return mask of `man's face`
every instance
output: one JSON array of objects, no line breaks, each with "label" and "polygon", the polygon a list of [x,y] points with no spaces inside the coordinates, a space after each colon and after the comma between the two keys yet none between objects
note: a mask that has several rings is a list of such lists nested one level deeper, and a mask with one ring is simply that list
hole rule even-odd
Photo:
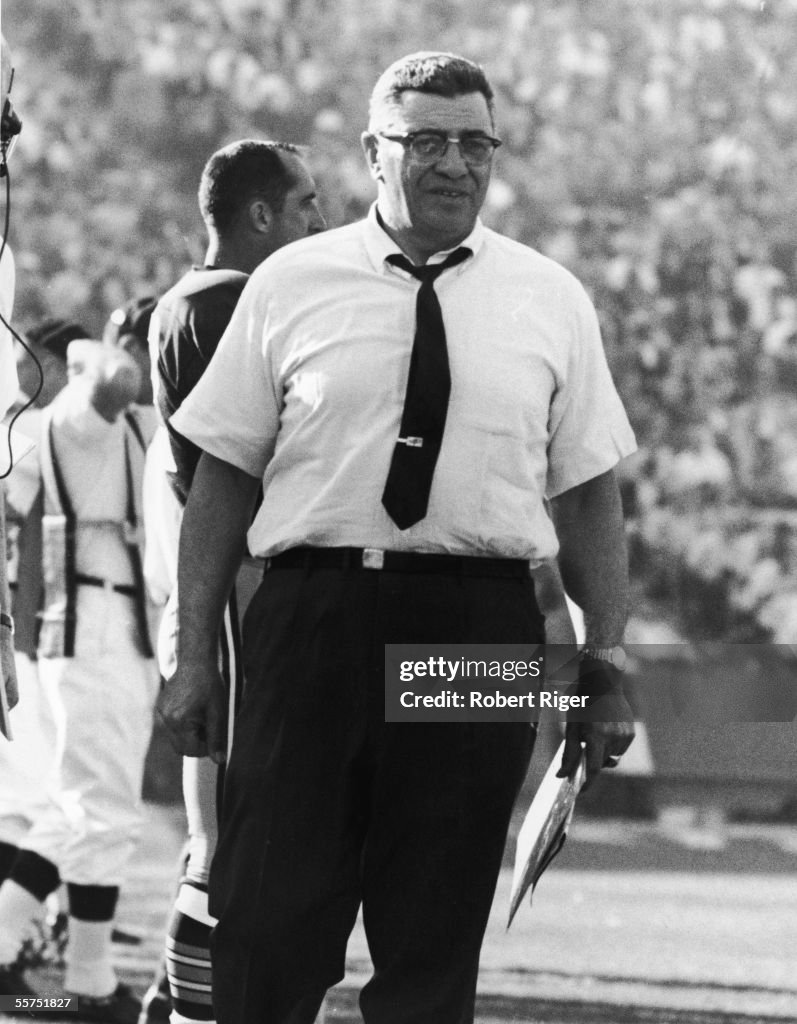
[{"label": "man's face", "polygon": [[294,185],[287,193],[281,210],[274,212],[270,234],[271,251],[275,251],[285,245],[299,239],[325,230],[326,223],[319,208],[315,184],[307,168],[301,158],[291,153],[282,153],[281,159],[294,181]]},{"label": "man's face", "polygon": [[153,401],[153,395],[151,375],[151,366],[148,348],[134,333],[125,333],[120,336],[116,346],[127,353],[135,362],[140,374],[141,383],[136,403],[140,405],[151,405]]},{"label": "man's face", "polygon": [[[432,253],[455,246],[471,232],[484,201],[491,174],[491,161],[479,167],[466,163],[457,144],[450,143],[444,154],[432,164],[418,162],[401,142],[389,140],[374,132],[364,135],[364,143],[372,174],[379,183],[379,210],[387,225],[397,233],[399,240],[409,253],[428,258]],[[382,133],[397,134],[434,128],[455,137],[468,133],[494,134],[487,101],[479,91],[451,98],[415,91],[405,91],[398,104],[385,107],[383,121],[376,126]]]}]

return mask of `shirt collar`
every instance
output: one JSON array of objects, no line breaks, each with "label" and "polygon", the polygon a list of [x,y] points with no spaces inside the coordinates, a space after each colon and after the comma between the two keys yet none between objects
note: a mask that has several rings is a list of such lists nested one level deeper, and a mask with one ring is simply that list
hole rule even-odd
[{"label": "shirt collar", "polygon": [[[386,272],[389,266],[385,261],[390,255],[403,253],[401,249],[380,225],[377,215],[377,203],[374,201],[363,224],[364,244],[371,262],[377,272]],[[478,217],[473,230],[455,249],[464,246],[470,248],[475,256],[484,242],[484,226]],[[440,262],[452,249],[435,253],[430,262]],[[456,268],[452,268],[459,273],[470,264],[470,260],[466,260]]]}]

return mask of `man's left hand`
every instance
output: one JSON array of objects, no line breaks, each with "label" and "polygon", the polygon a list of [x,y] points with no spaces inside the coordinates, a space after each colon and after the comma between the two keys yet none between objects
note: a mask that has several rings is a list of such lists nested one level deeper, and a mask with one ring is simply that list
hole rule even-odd
[{"label": "man's left hand", "polygon": [[565,744],[561,768],[557,773],[558,777],[570,777],[576,770],[583,751],[585,758],[586,773],[585,790],[605,767],[616,767],[617,760],[629,747],[635,735],[633,712],[623,692],[622,673],[608,663],[585,656],[579,664],[579,678],[575,693],[589,698],[586,707],[569,712],[565,735]]},{"label": "man's left hand", "polygon": [[156,706],[156,711],[167,730],[175,750],[184,756],[193,757],[210,756],[218,765],[225,761],[226,719],[226,693],[215,656],[207,658],[178,659],[176,672],[164,682]]}]

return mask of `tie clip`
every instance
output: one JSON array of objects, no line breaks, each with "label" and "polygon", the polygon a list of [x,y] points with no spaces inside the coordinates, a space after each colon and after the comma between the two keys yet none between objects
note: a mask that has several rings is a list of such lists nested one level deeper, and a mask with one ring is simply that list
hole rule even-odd
[{"label": "tie clip", "polygon": [[413,448],[419,448],[423,446],[424,440],[422,437],[416,437],[410,436],[408,437],[400,437],[397,439],[397,443],[401,443]]}]

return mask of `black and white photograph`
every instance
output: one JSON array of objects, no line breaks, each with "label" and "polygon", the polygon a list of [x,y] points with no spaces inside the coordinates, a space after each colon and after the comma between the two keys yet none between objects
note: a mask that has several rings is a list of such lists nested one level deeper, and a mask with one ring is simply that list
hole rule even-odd
[{"label": "black and white photograph", "polygon": [[0,1019],[109,1024],[795,1024],[797,1004],[797,0],[0,0]]}]

